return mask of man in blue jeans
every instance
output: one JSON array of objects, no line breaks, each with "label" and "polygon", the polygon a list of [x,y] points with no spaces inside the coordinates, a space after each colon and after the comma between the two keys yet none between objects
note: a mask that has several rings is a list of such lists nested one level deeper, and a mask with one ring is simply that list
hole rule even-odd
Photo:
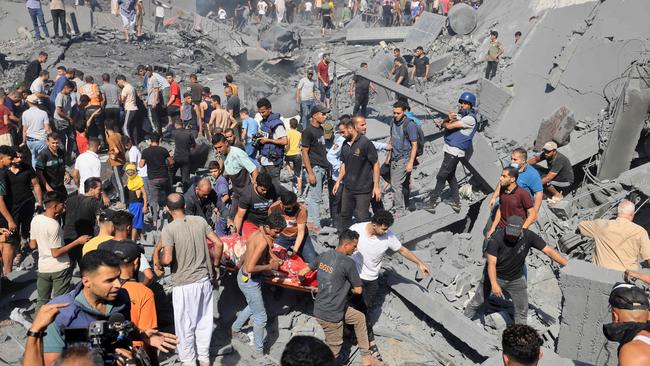
[{"label": "man in blue jeans", "polygon": [[267,315],[264,305],[261,288],[261,274],[266,271],[276,270],[283,262],[275,257],[269,249],[271,244],[286,227],[286,220],[279,214],[271,214],[262,228],[254,233],[248,238],[243,262],[237,276],[238,285],[246,299],[247,305],[238,315],[231,329],[232,338],[246,344],[250,342],[249,337],[240,330],[252,315],[253,319],[253,329],[255,350],[253,354],[253,358],[263,358],[264,341],[266,337],[265,329],[267,320]]},{"label": "man in blue jeans", "polygon": [[330,165],[327,159],[327,154],[325,145],[324,130],[322,126],[325,122],[330,109],[320,105],[315,105],[311,111],[311,123],[305,127],[302,133],[302,157],[304,166],[308,176],[308,182],[307,205],[312,227],[310,229],[317,233],[321,230],[320,218],[320,206],[322,202],[322,196],[323,186],[331,174]]},{"label": "man in blue jeans", "polygon": [[296,92],[296,101],[300,106],[301,119],[300,123],[302,128],[306,127],[309,123],[311,110],[316,103],[315,100],[315,96],[316,86],[313,80],[313,70],[310,69],[307,73],[307,76],[303,78],[299,81]]},{"label": "man in blue jeans", "polygon": [[33,24],[35,35],[36,40],[42,40],[42,38],[39,29],[39,22],[47,39],[50,37],[45,21],[40,0],[26,0],[26,6]]}]

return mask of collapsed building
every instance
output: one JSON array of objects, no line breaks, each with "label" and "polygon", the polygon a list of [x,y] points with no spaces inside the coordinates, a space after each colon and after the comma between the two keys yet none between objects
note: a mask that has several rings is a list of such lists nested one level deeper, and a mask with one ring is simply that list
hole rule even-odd
[{"label": "collapsed building", "polygon": [[[462,209],[458,214],[443,203],[434,213],[418,209],[397,220],[393,228],[400,240],[432,269],[432,276],[422,276],[412,264],[392,256],[385,265],[380,293],[372,312],[379,347],[389,365],[499,365],[500,334],[512,320],[504,304],[494,303],[482,318],[472,322],[461,313],[483,275],[485,231],[493,213],[488,199],[512,150],[519,146],[536,153],[546,141],[555,140],[577,173],[572,194],[551,207],[544,201],[534,230],[571,261],[561,270],[534,251],[528,258],[529,324],[538,330],[546,343],[541,365],[617,365],[616,346],[605,340],[601,325],[608,320],[607,296],[614,282],[622,281],[622,273],[592,266],[594,242],[575,233],[578,221],[614,217],[619,200],[627,197],[637,205],[636,223],[649,227],[650,167],[650,78],[648,66],[650,26],[644,19],[650,8],[646,0],[540,0],[524,1],[486,0],[477,10],[460,3],[446,16],[426,12],[414,26],[381,28],[371,16],[358,16],[328,37],[322,39],[319,27],[302,22],[290,25],[250,24],[241,33],[209,18],[203,19],[203,34],[192,31],[192,1],[175,1],[167,33],[148,36],[140,43],[123,44],[119,18],[81,6],[75,9],[81,35],[73,40],[34,45],[29,39],[29,19],[21,2],[4,2],[2,9],[2,86],[21,80],[25,64],[43,49],[51,55],[46,70],[61,63],[92,73],[123,73],[135,81],[136,64],[150,64],[158,71],[173,70],[184,81],[193,72],[216,94],[221,94],[224,73],[235,75],[243,105],[252,107],[257,97],[268,97],[283,118],[301,115],[293,96],[299,79],[316,64],[324,51],[332,54],[332,118],[352,111],[347,92],[350,80],[356,73],[374,82],[379,91],[369,102],[368,138],[385,141],[389,135],[390,113],[395,91],[408,97],[415,114],[423,120],[427,145],[413,176],[412,199],[417,203],[427,199],[442,159],[442,135],[433,122],[455,108],[457,97],[465,89],[478,94],[481,129],[457,177],[461,185]],[[323,338],[322,330],[311,316],[311,296],[270,287],[266,293],[272,356],[278,358],[291,335],[306,334]],[[245,350],[227,350],[229,325],[244,301],[227,275],[219,303],[219,318],[213,341],[218,364],[247,364]],[[393,62],[392,49],[398,47],[409,61],[416,46],[422,46],[431,61],[429,82],[424,94],[403,87],[385,78]],[[19,321],[34,299],[33,271],[23,270],[11,275],[17,285],[3,297],[0,315]],[[494,80],[484,79],[484,59],[491,30],[497,30],[506,50]],[[0,324],[0,337],[9,344],[24,345],[20,323]],[[335,233],[325,230],[315,239],[321,251],[336,244]],[[0,363],[15,364],[21,355],[0,349]],[[173,329],[173,322],[161,318],[161,329]],[[361,359],[352,346],[349,362]],[[516,44],[512,35],[519,30],[523,36]],[[158,233],[150,233],[148,243],[156,242]],[[171,306],[164,298],[157,299],[161,307]],[[362,61],[369,64],[368,71],[357,68]],[[150,17],[145,18],[145,29],[152,29]]]}]

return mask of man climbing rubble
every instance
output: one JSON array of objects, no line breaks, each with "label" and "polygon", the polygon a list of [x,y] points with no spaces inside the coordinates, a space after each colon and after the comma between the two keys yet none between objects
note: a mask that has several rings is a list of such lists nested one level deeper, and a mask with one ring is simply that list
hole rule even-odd
[{"label": "man climbing rubble", "polygon": [[563,195],[567,193],[574,181],[574,173],[571,163],[567,157],[558,151],[558,144],[552,140],[544,144],[542,153],[528,160],[528,164],[534,165],[546,159],[549,169],[548,173],[542,176],[542,183],[546,192],[551,195],[549,203],[553,204],[558,202],[563,199]]},{"label": "man climbing rubble", "polygon": [[446,181],[449,183],[450,193],[451,197],[448,203],[457,214],[461,209],[458,182],[456,178],[456,169],[459,161],[465,158],[466,152],[472,147],[472,140],[478,128],[478,122],[475,109],[477,100],[475,95],[469,92],[463,92],[459,98],[459,108],[458,112],[450,112],[439,127],[443,130],[445,144],[443,148],[444,156],[441,166],[436,176],[436,184],[430,198],[431,209],[434,210],[438,203]]},{"label": "man climbing rubble", "polygon": [[467,317],[473,318],[478,310],[482,307],[487,298],[486,294],[499,298],[505,299],[506,294],[510,297],[514,305],[514,323],[519,324],[527,324],[528,303],[527,282],[524,271],[526,259],[531,247],[541,251],[554,261],[564,266],[568,263],[567,259],[545,243],[541,237],[529,230],[523,228],[524,221],[522,217],[514,215],[507,218],[507,224],[505,228],[497,230],[490,238],[487,244],[487,266],[483,277],[477,287],[475,295],[470,301],[464,312]]},{"label": "man climbing rubble", "polygon": [[500,186],[499,199],[500,203],[496,211],[494,219],[490,229],[487,233],[487,237],[491,236],[497,228],[506,228],[506,219],[514,215],[518,216],[524,219],[523,228],[526,229],[533,223],[535,218],[533,202],[529,194],[516,183],[519,173],[517,169],[512,167],[507,167],[502,170],[500,178]]},{"label": "man climbing rubble", "polygon": [[345,325],[353,325],[358,346],[362,355],[362,365],[383,365],[380,360],[371,354],[371,348],[368,338],[367,321],[363,313],[352,307],[348,306],[350,292],[360,296],[363,292],[363,283],[356,270],[355,263],[350,257],[357,248],[360,233],[347,229],[340,234],[338,246],[334,249],[320,255],[299,273],[302,277],[312,270],[317,270],[318,290],[314,304],[314,315],[325,332],[325,340],[336,358],[338,358],[343,344],[343,333]]},{"label": "man climbing rubble", "polygon": [[619,343],[618,358],[618,366],[640,366],[650,364],[650,322],[648,322],[650,306],[647,293],[643,290],[631,284],[623,283],[617,283],[613,288],[609,297],[609,304],[611,309],[612,323],[603,325],[603,331],[606,338],[610,341]]},{"label": "man climbing rubble", "polygon": [[394,252],[399,252],[403,257],[416,264],[420,273],[426,275],[430,274],[429,268],[409,250],[401,244],[399,240],[389,228],[393,225],[394,219],[391,213],[385,210],[381,210],[376,212],[369,222],[359,223],[351,226],[350,230],[357,232],[359,236],[357,250],[352,256],[363,284],[363,291],[360,297],[353,298],[354,306],[365,314],[371,353],[375,357],[382,360],[376,344],[371,322],[369,317],[370,309],[379,288],[379,283],[378,279],[384,256],[389,249]]},{"label": "man climbing rubble", "polygon": [[581,221],[578,225],[576,232],[595,240],[595,248],[592,262],[598,266],[618,271],[639,270],[639,256],[650,265],[650,241],[647,231],[641,226],[633,222],[635,214],[635,206],[631,201],[623,200],[618,205],[616,218],[612,220],[597,219],[590,221]]}]

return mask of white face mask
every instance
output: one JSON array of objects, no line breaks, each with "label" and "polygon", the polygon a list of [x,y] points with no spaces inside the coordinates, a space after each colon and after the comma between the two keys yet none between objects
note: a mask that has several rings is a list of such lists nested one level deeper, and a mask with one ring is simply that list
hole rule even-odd
[{"label": "white face mask", "polygon": [[511,163],[510,162],[509,167],[517,169],[519,169],[519,167],[520,167],[518,163]]}]

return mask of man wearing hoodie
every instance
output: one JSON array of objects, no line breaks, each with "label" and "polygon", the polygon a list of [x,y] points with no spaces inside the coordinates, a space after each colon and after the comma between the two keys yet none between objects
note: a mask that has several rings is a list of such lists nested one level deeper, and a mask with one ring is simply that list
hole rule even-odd
[{"label": "man wearing hoodie", "polygon": [[280,183],[280,173],[284,161],[285,147],[288,143],[287,133],[284,124],[280,118],[280,114],[272,112],[272,106],[269,100],[265,98],[261,98],[257,102],[258,111],[262,118],[259,129],[260,133],[265,136],[255,140],[258,145],[260,153],[260,162],[262,166],[262,171],[266,171],[272,178],[276,192],[280,193],[283,189]]}]

